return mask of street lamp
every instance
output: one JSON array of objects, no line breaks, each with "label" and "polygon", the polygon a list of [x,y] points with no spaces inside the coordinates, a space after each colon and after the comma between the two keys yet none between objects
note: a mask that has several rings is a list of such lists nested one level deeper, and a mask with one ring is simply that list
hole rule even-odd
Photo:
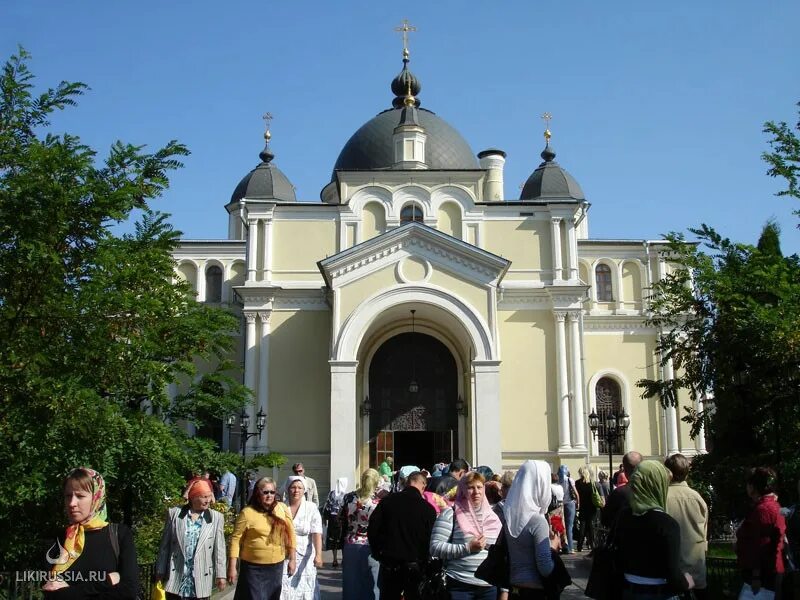
[{"label": "street lamp", "polygon": [[[242,472],[240,478],[240,497],[241,507],[244,508],[246,499],[245,463],[247,442],[251,437],[258,436],[260,439],[266,424],[266,415],[261,408],[256,415],[256,431],[250,433],[250,417],[244,408],[239,416],[239,428],[240,444],[242,459]],[[231,434],[236,421],[236,416],[232,414],[227,417],[227,428]]]},{"label": "street lamp", "polygon": [[613,444],[618,439],[623,440],[626,432],[630,424],[630,418],[623,408],[620,414],[609,413],[605,415],[604,426],[601,431],[601,419],[593,409],[588,418],[589,427],[595,440],[600,435],[601,439],[606,442],[608,452],[609,466],[609,477],[613,472]]}]

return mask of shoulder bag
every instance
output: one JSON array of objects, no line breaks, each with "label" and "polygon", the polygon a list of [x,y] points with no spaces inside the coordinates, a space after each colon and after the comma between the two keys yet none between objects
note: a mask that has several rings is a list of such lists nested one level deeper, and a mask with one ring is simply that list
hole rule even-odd
[{"label": "shoulder bag", "polygon": [[609,600],[620,598],[623,585],[623,574],[618,559],[618,545],[617,532],[620,515],[618,514],[610,528],[603,544],[594,549],[591,569],[585,591],[585,595],[596,600]]},{"label": "shoulder bag", "polygon": [[486,559],[479,565],[475,572],[475,577],[484,581],[494,586],[508,589],[510,586],[510,564],[505,529],[505,524],[499,534],[497,539],[493,545],[489,546]]}]

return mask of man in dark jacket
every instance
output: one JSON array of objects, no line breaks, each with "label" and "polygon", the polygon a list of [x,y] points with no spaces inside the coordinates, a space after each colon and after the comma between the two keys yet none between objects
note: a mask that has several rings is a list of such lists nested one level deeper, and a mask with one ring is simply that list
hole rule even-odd
[{"label": "man in dark jacket", "polygon": [[[601,524],[607,528],[611,527],[621,509],[629,507],[632,493],[631,487],[627,484],[616,487],[609,495],[606,504],[601,513]],[[642,455],[636,451],[630,451],[623,456],[623,471],[629,481],[636,468],[642,460]]]},{"label": "man in dark jacket", "polygon": [[427,487],[428,490],[442,496],[446,496],[448,492],[457,486],[460,479],[468,470],[468,465],[466,461],[462,459],[456,459],[450,465],[447,473],[439,477],[432,478]]},{"label": "man in dark jacket", "polygon": [[426,484],[426,477],[416,470],[407,477],[404,489],[385,498],[376,507],[369,520],[368,537],[372,556],[381,563],[378,581],[381,600],[399,600],[401,596],[408,600],[415,600],[419,598],[419,586],[427,559],[431,533],[436,517],[435,509],[421,496]]}]

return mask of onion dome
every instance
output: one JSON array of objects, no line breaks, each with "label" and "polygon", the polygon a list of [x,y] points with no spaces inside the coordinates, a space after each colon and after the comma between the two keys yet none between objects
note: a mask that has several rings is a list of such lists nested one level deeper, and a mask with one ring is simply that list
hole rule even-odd
[{"label": "onion dome", "polygon": [[[477,160],[469,145],[459,132],[433,112],[420,107],[420,102],[417,95],[421,89],[421,83],[408,69],[408,55],[404,51],[403,70],[391,83],[391,89],[395,96],[392,102],[394,108],[383,111],[360,127],[345,144],[336,161],[332,180],[335,180],[335,172],[341,170],[374,170],[391,169],[395,162],[393,135],[398,124],[413,119],[417,125],[424,129],[427,136],[425,155],[425,163],[430,170],[470,170],[479,168]],[[412,96],[415,110],[406,110],[405,101]]]},{"label": "onion dome", "polygon": [[544,160],[530,176],[524,185],[519,200],[526,201],[543,200],[550,201],[569,200],[583,201],[585,197],[581,187],[573,177],[555,161],[556,153],[550,145],[550,132],[548,128],[545,132],[546,145],[540,156]]},{"label": "onion dome", "polygon": [[273,164],[274,156],[269,147],[271,136],[269,129],[264,133],[265,147],[259,154],[261,162],[239,182],[232,195],[231,202],[237,202],[242,199],[253,200],[264,200],[284,202],[296,202],[296,195],[294,187],[289,180],[279,168]]}]

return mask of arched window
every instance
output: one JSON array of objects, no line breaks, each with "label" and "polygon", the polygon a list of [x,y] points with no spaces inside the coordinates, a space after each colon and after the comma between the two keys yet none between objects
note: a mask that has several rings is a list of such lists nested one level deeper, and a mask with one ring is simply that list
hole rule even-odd
[{"label": "arched window", "polygon": [[595,273],[596,279],[597,301],[600,302],[613,302],[613,290],[611,272],[611,268],[605,264],[601,264],[596,267]]},{"label": "arched window", "polygon": [[[608,377],[603,377],[597,383],[595,389],[596,404],[597,414],[600,422],[597,437],[599,441],[599,454],[608,454],[608,446],[605,440],[606,424],[606,417],[611,414],[615,415],[619,415],[622,410],[621,388],[618,382]],[[612,452],[618,454],[622,453],[623,440],[618,437],[612,445]]]},{"label": "arched window", "polygon": [[421,207],[414,202],[403,207],[400,214],[400,221],[401,225],[410,222],[423,222],[423,213]]},{"label": "arched window", "polygon": [[215,303],[220,303],[222,300],[222,271],[220,267],[216,266],[211,266],[206,271],[206,302]]}]

